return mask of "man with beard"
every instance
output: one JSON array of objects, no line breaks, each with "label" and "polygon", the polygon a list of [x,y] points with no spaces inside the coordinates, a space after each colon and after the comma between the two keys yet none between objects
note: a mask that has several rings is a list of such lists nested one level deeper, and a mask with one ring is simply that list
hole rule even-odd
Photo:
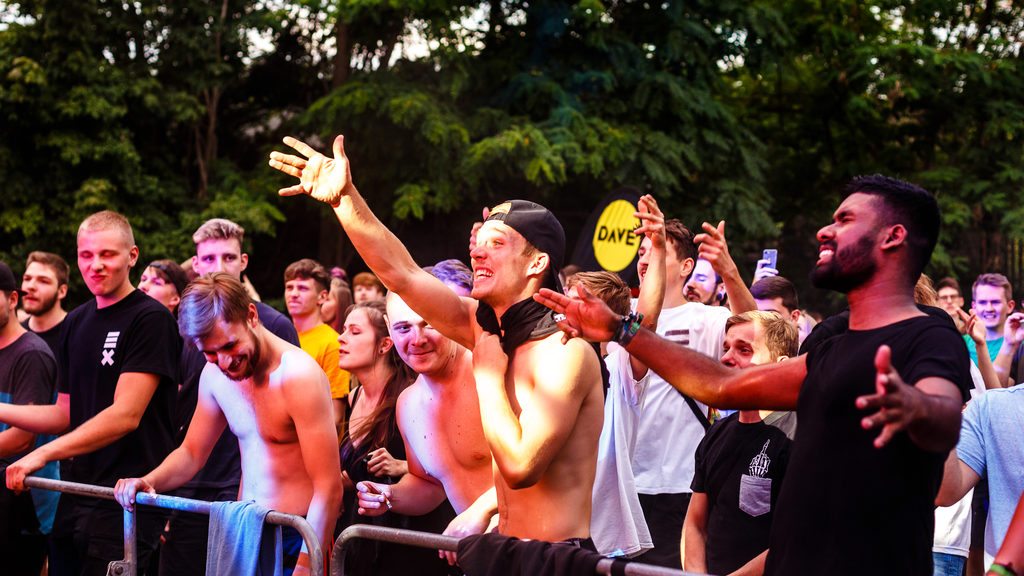
[{"label": "man with beard", "polygon": [[684,296],[687,301],[700,303],[711,306],[722,306],[726,298],[726,291],[724,282],[718,275],[709,261],[699,257],[694,264],[693,272],[684,287]]},{"label": "man with beard", "polygon": [[61,325],[67,314],[62,305],[62,300],[67,296],[70,268],[64,259],[56,254],[40,251],[34,251],[29,254],[22,280],[21,289],[24,294],[21,302],[22,308],[29,316],[22,324],[24,328],[39,335],[56,355],[59,339]]},{"label": "man with beard", "polygon": [[932,574],[933,501],[942,477],[943,460],[957,440],[961,407],[970,378],[967,351],[951,322],[922,313],[914,303],[914,286],[937,241],[940,218],[936,201],[928,192],[908,183],[878,175],[853,179],[830,223],[818,232],[819,257],[811,277],[816,286],[846,293],[850,309],[850,331],[825,341],[805,355],[777,363],[734,371],[619,318],[598,300],[572,301],[557,293],[543,290],[537,299],[568,316],[561,326],[570,334],[594,340],[616,340],[679,389],[709,404],[740,409],[797,410],[800,423],[771,532],[766,574]]},{"label": "man with beard", "polygon": [[[7,423],[36,433],[57,434],[70,427],[71,431],[27,454],[6,469],[7,487],[24,491],[24,478],[56,460],[73,459],[63,480],[110,487],[120,477],[139,474],[157,464],[172,448],[171,416],[176,390],[180,344],[174,330],[174,320],[167,308],[131,285],[128,273],[137,261],[139,252],[128,220],[120,214],[106,210],[87,217],[79,227],[77,238],[78,267],[94,299],[74,309],[63,322],[58,350],[58,394],[56,404],[47,406],[18,406],[21,420]],[[59,501],[51,541],[50,574],[104,574],[109,562],[123,557],[122,510],[111,501],[63,494]],[[165,519],[159,511],[149,509],[138,516],[138,561],[144,566],[157,543]]]},{"label": "man with beard", "polygon": [[[179,306],[179,333],[201,352],[208,362],[200,378],[198,403],[185,440],[159,466],[141,478],[119,479],[115,488],[116,500],[128,510],[133,510],[137,491],[163,492],[183,485],[202,468],[226,426],[230,425],[240,445],[243,481],[239,500],[251,501],[276,511],[306,516],[322,544],[329,549],[342,494],[340,468],[329,383],[325,374],[308,354],[271,333],[260,322],[257,310],[240,281],[223,272],[197,278],[186,291]],[[308,556],[299,553],[301,538],[295,530],[286,530],[285,555],[297,558],[296,574],[308,569]]]}]

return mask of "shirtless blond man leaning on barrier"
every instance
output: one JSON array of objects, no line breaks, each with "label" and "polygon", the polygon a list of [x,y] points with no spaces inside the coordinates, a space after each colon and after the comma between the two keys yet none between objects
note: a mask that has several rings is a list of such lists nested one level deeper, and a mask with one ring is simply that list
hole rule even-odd
[{"label": "shirtless blond man leaning on barrier", "polygon": [[[394,485],[365,482],[357,483],[360,515],[375,516],[391,511],[407,515],[427,514],[447,498],[458,514],[443,533],[458,537],[485,531],[497,511],[491,456],[483,431],[470,351],[440,334],[393,292],[387,294],[387,320],[391,337],[400,356],[419,376],[399,397],[397,407],[398,424],[406,447],[409,471]],[[454,553],[446,553],[450,562],[454,562]]]},{"label": "shirtless blond man leaning on barrier", "polygon": [[551,541],[589,538],[592,487],[604,407],[598,358],[589,344],[574,341],[562,347],[560,333],[548,331],[552,316],[534,306],[531,297],[543,286],[555,286],[564,248],[564,231],[550,212],[535,204],[516,200],[497,207],[479,231],[471,256],[475,280],[471,298],[462,298],[417,265],[401,242],[375,217],[353,184],[340,135],[334,142],[332,160],[291,137],[284,141],[306,158],[273,152],[269,165],[301,180],[299,184],[280,190],[281,195],[308,194],[331,205],[351,242],[377,277],[444,336],[471,350],[486,333],[480,323],[501,334],[511,359],[506,379],[477,382],[484,433],[494,459],[500,534]]},{"label": "shirtless blond man leaning on barrier", "polygon": [[[192,340],[208,362],[200,378],[198,404],[185,439],[156,469],[141,478],[120,479],[114,489],[119,504],[132,511],[137,491],[164,492],[186,483],[201,469],[225,427],[229,425],[239,441],[243,477],[240,500],[249,500],[276,511],[305,516],[324,547],[330,547],[342,495],[340,468],[329,385],[326,375],[308,354],[270,333],[260,322],[257,310],[239,281],[227,273],[216,273],[196,279],[186,291],[179,306],[179,329],[183,338]],[[305,552],[299,555],[295,574],[305,573],[309,564]]]}]

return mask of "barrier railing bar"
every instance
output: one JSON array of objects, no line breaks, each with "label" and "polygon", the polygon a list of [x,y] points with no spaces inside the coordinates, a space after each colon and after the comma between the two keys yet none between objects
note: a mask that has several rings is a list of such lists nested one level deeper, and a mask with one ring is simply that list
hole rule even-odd
[{"label": "barrier railing bar", "polygon": [[[294,528],[304,538],[309,558],[311,576],[323,576],[323,552],[315,531],[304,517],[270,510],[265,519],[269,523]],[[113,488],[29,476],[24,479],[27,487],[111,500],[115,500]],[[136,496],[137,504],[210,515],[212,502],[190,499],[167,495],[139,492]],[[124,515],[125,557],[123,561],[117,562],[123,570],[114,573],[124,576],[136,576],[137,553],[135,535],[135,515],[126,511]]]},{"label": "barrier railing bar", "polygon": [[[459,538],[438,534],[372,525],[356,524],[344,529],[335,541],[331,555],[331,576],[344,576],[342,562],[338,561],[345,552],[348,545],[356,539],[368,539],[440,550],[457,551]],[[624,573],[630,576],[698,576],[691,572],[632,561],[624,566]],[[613,559],[606,558],[599,561],[596,570],[596,574],[607,576],[611,574]]]}]

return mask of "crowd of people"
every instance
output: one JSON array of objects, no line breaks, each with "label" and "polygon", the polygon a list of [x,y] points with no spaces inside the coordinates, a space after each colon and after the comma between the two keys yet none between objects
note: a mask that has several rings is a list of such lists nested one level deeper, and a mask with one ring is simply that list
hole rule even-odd
[{"label": "crowd of people", "polygon": [[[1024,416],[1021,366],[1024,314],[1014,312],[1011,283],[999,273],[981,274],[972,286],[970,312],[955,278],[930,282],[922,273],[939,236],[939,210],[931,194],[909,183],[878,175],[852,180],[832,218],[816,235],[821,249],[811,277],[816,287],[845,293],[849,309],[817,324],[800,306],[796,288],[768,261],[758,262],[750,287],[729,252],[724,221],[694,234],[646,194],[637,203],[639,244],[637,296],[616,273],[568,269],[563,228],[552,213],[536,203],[512,199],[491,208],[471,233],[469,262],[450,259],[423,268],[372,212],[354,184],[340,136],[330,158],[289,137],[297,155],[273,152],[269,165],[300,180],[281,195],[308,195],[329,205],[370,271],[353,276],[306,258],[288,265],[283,278],[287,316],[262,302],[245,277],[244,229],[227,219],[208,220],[192,235],[197,254],[181,265],[168,259],[149,262],[135,287],[128,276],[140,258],[129,222],[108,210],[84,219],[77,234],[77,266],[93,299],[67,313],[63,307],[71,270],[61,255],[32,251],[19,284],[9,264],[0,263],[0,467],[6,467],[6,488],[0,488],[0,546],[5,574],[105,574],[108,562],[122,558],[121,507],[138,512],[138,566],[147,574],[241,573],[240,558],[206,545],[210,535],[231,534],[239,515],[270,509],[305,516],[327,551],[341,529],[359,522],[460,536],[459,551],[438,552],[373,541],[359,542],[345,557],[345,574],[510,573],[537,557],[551,574],[607,556],[707,574],[1015,574],[1022,569]],[[218,502],[211,517],[135,506],[140,490]],[[28,474],[115,488],[116,502],[25,488]],[[283,563],[297,575],[309,571],[309,556],[297,531],[283,530]]]}]

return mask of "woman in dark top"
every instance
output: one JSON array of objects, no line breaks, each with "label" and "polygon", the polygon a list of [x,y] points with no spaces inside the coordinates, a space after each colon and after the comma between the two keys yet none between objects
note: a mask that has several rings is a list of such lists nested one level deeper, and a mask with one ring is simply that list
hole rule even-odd
[{"label": "woman in dark top", "polygon": [[[350,307],[339,342],[340,353],[339,366],[356,377],[360,385],[349,394],[351,412],[349,430],[340,447],[342,472],[345,484],[344,509],[339,520],[339,529],[358,523],[380,525],[441,533],[455,514],[447,501],[427,515],[415,517],[405,516],[390,512],[378,517],[363,517],[358,514],[354,485],[362,480],[391,484],[408,472],[404,443],[398,430],[395,408],[399,394],[412,383],[416,375],[401,361],[388,334],[383,300],[359,303]],[[371,574],[382,576],[412,574],[446,574],[448,567],[436,551],[373,541],[359,540],[350,546],[344,561],[344,573],[352,575]]]}]

